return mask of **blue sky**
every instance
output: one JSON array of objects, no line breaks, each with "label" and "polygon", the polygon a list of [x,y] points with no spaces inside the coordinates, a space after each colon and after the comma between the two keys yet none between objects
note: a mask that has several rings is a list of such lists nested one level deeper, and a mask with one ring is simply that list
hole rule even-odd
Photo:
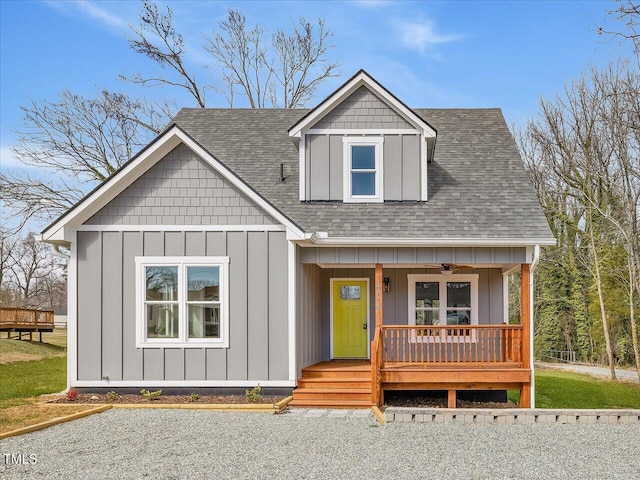
[{"label": "blue sky", "polygon": [[[250,25],[257,23],[266,28],[285,27],[301,15],[311,19],[322,17],[333,32],[335,47],[329,54],[342,63],[342,76],[324,83],[315,100],[323,98],[359,69],[363,67],[410,107],[502,107],[508,122],[522,125],[537,114],[538,97],[551,97],[591,64],[599,66],[631,53],[631,46],[605,40],[596,34],[597,26],[612,24],[606,12],[616,6],[613,1],[446,1],[413,2],[363,0],[345,2],[273,1],[211,2],[189,1],[157,2],[173,7],[176,29],[184,34],[188,63],[204,83],[213,82],[212,74],[204,68],[208,61],[201,35],[215,27],[229,8],[238,8],[244,12]],[[174,99],[179,106],[194,106],[194,102],[179,91],[167,89],[144,89],[123,83],[117,75],[154,71],[155,67],[145,58],[131,51],[124,37],[131,24],[137,24],[139,1],[72,1],[0,0],[0,169],[17,168],[20,162],[10,157],[9,150],[21,121],[20,107],[33,99],[55,99],[58,92],[65,88],[91,96],[99,87]],[[226,106],[225,100],[210,93],[207,106]]]}]

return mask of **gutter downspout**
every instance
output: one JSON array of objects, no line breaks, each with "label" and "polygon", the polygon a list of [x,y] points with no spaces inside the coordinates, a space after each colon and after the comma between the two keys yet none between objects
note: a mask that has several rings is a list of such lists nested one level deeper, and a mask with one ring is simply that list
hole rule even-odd
[{"label": "gutter downspout", "polygon": [[61,251],[60,250],[60,245],[56,243],[57,244],[53,244],[53,248],[56,253],[68,261],[70,261],[71,256]]},{"label": "gutter downspout", "polygon": [[534,252],[529,275],[530,277],[529,282],[530,294],[529,292],[530,300],[530,344],[530,353],[531,357],[530,360],[532,381],[531,384],[531,408],[535,409],[535,386],[534,351],[534,303],[533,299],[534,291],[534,272],[540,259],[540,245],[534,245]]},{"label": "gutter downspout", "polygon": [[[68,278],[69,266],[71,262],[71,256],[65,253],[60,250],[60,244],[56,243],[50,243],[53,247],[54,252],[59,256],[63,258],[67,261],[67,265],[64,271],[65,276],[67,276],[67,287],[68,285]],[[69,365],[67,365],[67,384],[65,389],[59,393],[64,394],[69,392],[71,388],[70,384]],[[40,234],[37,239],[39,241],[44,241]],[[67,305],[69,302],[69,295],[67,292]]]}]

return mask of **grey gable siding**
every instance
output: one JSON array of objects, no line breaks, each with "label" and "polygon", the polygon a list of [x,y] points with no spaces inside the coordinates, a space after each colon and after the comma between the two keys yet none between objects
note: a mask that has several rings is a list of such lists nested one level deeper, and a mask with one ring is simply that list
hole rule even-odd
[{"label": "grey gable siding", "polygon": [[[143,232],[80,232],[77,239],[78,271],[77,374],[80,381],[99,381],[107,377],[110,381],[127,380],[162,381],[167,380],[227,380],[288,381],[287,264],[287,243],[284,232],[205,232],[199,231]],[[143,256],[230,256],[229,326],[230,348],[135,348],[136,317],[134,257]]]},{"label": "grey gable siding", "polygon": [[336,129],[355,129],[378,128],[399,129],[414,128],[409,123],[363,85],[343,101],[311,128]]},{"label": "grey gable siding", "polygon": [[240,191],[182,143],[168,154],[88,220],[85,224],[100,225],[250,225],[276,224],[277,222],[253,202],[245,197]]}]

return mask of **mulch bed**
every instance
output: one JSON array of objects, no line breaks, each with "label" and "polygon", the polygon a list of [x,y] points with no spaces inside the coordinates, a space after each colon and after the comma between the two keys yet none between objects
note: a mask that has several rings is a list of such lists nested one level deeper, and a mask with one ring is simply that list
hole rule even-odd
[{"label": "mulch bed", "polygon": [[[428,394],[406,394],[402,392],[385,392],[385,407],[392,407],[437,408],[448,408],[448,403],[447,398]],[[473,401],[465,400],[458,398],[457,403],[457,408],[478,408],[497,409],[518,408],[518,406],[512,402],[493,402]]]},{"label": "mulch bed", "polygon": [[70,401],[65,397],[57,399],[54,403],[119,404],[252,404],[273,404],[283,400],[284,397],[274,396],[261,396],[259,400],[255,402],[248,402],[243,395],[230,395],[226,396],[202,395],[195,401],[192,400],[190,395],[162,395],[152,400],[141,395],[133,394],[122,394],[113,399],[108,399],[106,394],[78,394],[76,400]]}]

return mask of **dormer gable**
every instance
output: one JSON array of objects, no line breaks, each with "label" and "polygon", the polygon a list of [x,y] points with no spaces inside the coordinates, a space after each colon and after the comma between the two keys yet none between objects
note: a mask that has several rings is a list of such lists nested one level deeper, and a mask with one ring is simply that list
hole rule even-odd
[{"label": "dormer gable", "polygon": [[341,201],[347,203],[378,203],[386,201],[427,201],[427,164],[435,142],[436,130],[362,69],[289,129],[289,134],[299,145],[299,200],[304,201]]}]

